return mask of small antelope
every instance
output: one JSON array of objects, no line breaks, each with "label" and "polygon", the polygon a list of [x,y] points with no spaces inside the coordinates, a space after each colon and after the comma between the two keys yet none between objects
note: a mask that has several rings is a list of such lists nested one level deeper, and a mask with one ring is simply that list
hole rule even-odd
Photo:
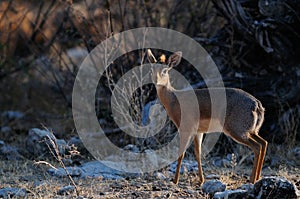
[{"label": "small antelope", "polygon": [[[178,130],[180,138],[180,151],[177,168],[174,180],[174,183],[177,184],[179,180],[181,163],[184,157],[185,151],[189,143],[190,139],[194,138],[194,149],[198,165],[200,184],[203,184],[204,178],[201,163],[201,148],[203,133],[208,133],[210,121],[220,121],[221,124],[222,117],[214,116],[211,112],[212,105],[209,92],[213,92],[217,93],[221,90],[217,88],[209,89],[196,89],[192,90],[195,94],[198,101],[198,105],[200,116],[196,118],[189,119],[189,125],[198,124],[198,126],[193,130],[197,132],[182,131],[180,126],[181,116],[180,104],[177,98],[185,99],[188,103],[191,91],[183,90],[176,90],[171,86],[168,72],[175,66],[181,62],[182,52],[176,52],[170,56],[166,64],[166,65],[154,64],[159,63],[153,55],[151,50],[147,49],[147,56],[149,61],[152,65],[152,80],[156,87],[157,94],[169,117],[176,126]],[[240,89],[232,88],[225,88],[226,98],[227,102],[226,107],[225,118],[223,117],[223,132],[239,143],[243,144],[251,148],[254,153],[254,164],[250,178],[250,182],[254,184],[260,177],[261,172],[267,148],[267,141],[262,138],[258,135],[259,130],[262,125],[264,118],[264,109],[260,101],[253,96]],[[189,107],[189,110],[194,110],[198,107]],[[160,63],[165,61],[165,57],[160,59]]]}]

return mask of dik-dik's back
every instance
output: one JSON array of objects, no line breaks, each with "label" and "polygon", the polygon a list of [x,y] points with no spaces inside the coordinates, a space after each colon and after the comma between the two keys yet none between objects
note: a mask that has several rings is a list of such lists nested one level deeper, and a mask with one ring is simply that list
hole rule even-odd
[{"label": "dik-dik's back", "polygon": [[[225,88],[226,100],[226,109],[225,114],[224,129],[225,133],[235,131],[233,132],[238,132],[242,131],[247,132],[253,132],[257,133],[262,124],[264,117],[264,109],[262,106],[261,102],[251,95],[242,90],[233,88]],[[199,103],[199,107],[205,107],[205,104],[210,101],[208,92],[207,88],[202,90],[196,90],[197,95]],[[201,114],[200,113],[201,117],[205,117],[207,115],[204,113],[208,113],[212,110],[209,106],[207,110],[200,110]],[[212,95],[214,96],[218,96],[219,91],[218,87],[213,89],[210,89],[210,93],[217,92]],[[220,114],[224,113],[219,109]],[[217,104],[222,104],[222,102],[217,102]],[[215,98],[217,99],[224,100],[221,98]]]},{"label": "dik-dik's back", "polygon": [[[209,89],[196,89],[192,91],[183,91],[173,90],[169,95],[165,95],[158,93],[160,99],[165,106],[166,110],[173,121],[178,128],[180,125],[180,111],[179,111],[175,113],[174,107],[178,107],[180,110],[180,106],[177,97],[180,96],[188,102],[190,97],[191,97],[190,92],[195,92],[198,102],[199,106],[198,106],[200,115],[199,122],[199,127],[198,131],[202,133],[208,133],[208,128],[209,122],[212,120],[219,125],[224,124],[223,130],[227,134],[230,132],[241,132],[257,133],[262,125],[264,118],[264,109],[260,101],[253,96],[246,92],[240,89],[232,88],[225,88],[226,101],[223,97],[224,88],[211,88]],[[211,96],[214,96],[215,101],[213,106],[218,106],[213,108],[212,107]],[[211,110],[216,110],[218,113],[212,114]],[[218,126],[216,129],[210,129],[211,131],[218,130]],[[159,90],[163,88],[158,88]],[[174,117],[173,115],[177,115]]]}]

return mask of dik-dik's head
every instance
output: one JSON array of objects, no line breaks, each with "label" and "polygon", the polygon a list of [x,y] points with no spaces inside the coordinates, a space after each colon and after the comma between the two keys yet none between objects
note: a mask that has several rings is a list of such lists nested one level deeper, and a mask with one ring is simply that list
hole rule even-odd
[{"label": "dik-dik's head", "polygon": [[181,60],[182,56],[182,52],[178,51],[179,52],[176,52],[169,57],[167,61],[165,55],[160,56],[158,60],[155,58],[150,49],[148,49],[147,52],[148,61],[152,64],[152,79],[154,84],[157,85],[168,86],[169,84],[169,75],[168,73],[171,69],[179,64]]}]

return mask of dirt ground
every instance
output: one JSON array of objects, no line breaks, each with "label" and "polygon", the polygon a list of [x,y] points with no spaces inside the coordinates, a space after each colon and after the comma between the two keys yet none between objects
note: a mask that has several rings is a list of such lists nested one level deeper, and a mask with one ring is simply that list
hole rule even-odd
[{"label": "dirt ground", "polygon": [[[71,191],[64,194],[59,194],[59,190],[63,187],[71,184],[68,178],[60,178],[54,177],[47,173],[48,166],[42,165],[35,165],[33,161],[29,160],[21,161],[0,161],[0,188],[11,187],[23,188],[27,190],[27,194],[28,198],[209,198],[209,196],[204,194],[199,186],[196,172],[185,172],[181,177],[178,186],[172,182],[173,174],[168,172],[168,168],[165,168],[160,171],[166,178],[160,178],[153,173],[143,174],[136,177],[130,177],[120,180],[105,180],[101,178],[97,178],[79,179],[73,178],[78,188],[80,197],[77,196],[75,191]],[[248,181],[251,168],[238,166],[235,168],[222,168],[204,167],[205,176],[212,174],[218,175],[220,180],[227,185],[227,189],[235,189]],[[263,176],[280,176],[285,177],[292,182],[300,189],[300,168],[296,166],[289,166],[282,164],[283,165],[276,169],[265,166],[263,170]],[[53,162],[54,166],[57,163]]]}]

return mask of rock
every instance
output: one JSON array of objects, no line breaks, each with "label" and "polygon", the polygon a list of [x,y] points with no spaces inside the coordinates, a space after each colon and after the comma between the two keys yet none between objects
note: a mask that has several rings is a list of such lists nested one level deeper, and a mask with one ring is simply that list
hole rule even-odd
[{"label": "rock", "polygon": [[149,123],[150,120],[149,115],[151,107],[156,104],[156,100],[152,100],[154,101],[151,101],[144,106],[142,114],[142,125],[145,126]]},{"label": "rock", "polygon": [[12,131],[11,127],[7,126],[2,126],[0,132],[3,133],[10,133]]},{"label": "rock", "polygon": [[4,117],[8,119],[9,120],[13,120],[20,119],[24,117],[24,113],[23,113],[19,111],[6,111],[2,113],[2,117]]},{"label": "rock", "polygon": [[35,188],[37,188],[43,186],[49,186],[49,183],[51,183],[45,180],[46,181],[41,180],[43,181],[35,179],[31,181],[34,181],[33,186]]},{"label": "rock", "polygon": [[139,153],[140,152],[139,148],[135,145],[129,144],[130,145],[126,145],[123,149],[129,151],[130,151],[134,153]]},{"label": "rock", "polygon": [[122,179],[124,178],[120,175],[125,174],[120,171],[113,169],[105,165],[109,165],[109,163],[107,164],[103,164],[102,162],[98,161],[90,161],[92,162],[88,162],[82,165],[81,166],[82,172],[83,170],[82,177],[97,177],[101,176],[105,179]]},{"label": "rock", "polygon": [[5,142],[1,140],[0,141],[0,147],[1,147],[5,145]]},{"label": "rock", "polygon": [[233,153],[231,154],[227,154],[226,158],[216,157],[215,156],[212,160],[212,164],[217,167],[222,167],[231,168],[235,166],[236,166],[237,162],[237,159],[235,154]]},{"label": "rock", "polygon": [[282,165],[283,160],[282,159],[282,158],[276,155],[273,155],[271,161],[270,166],[273,167],[280,167],[278,166]]},{"label": "rock", "polygon": [[3,140],[7,140],[6,141],[11,139],[11,136],[13,132],[12,131],[11,127],[7,126],[2,126],[0,130],[0,136]]},{"label": "rock", "polygon": [[100,176],[105,180],[109,179],[116,180],[124,179],[124,177],[114,174],[104,173],[103,172]]},{"label": "rock", "polygon": [[67,185],[69,186],[65,186],[58,190],[58,195],[68,195],[72,194],[75,190],[75,187],[71,185]]},{"label": "rock", "polygon": [[[49,173],[54,176],[61,177],[66,177],[67,175],[66,171],[64,170],[66,169],[60,168],[56,169],[50,168],[52,169],[48,169],[48,173]],[[80,177],[82,174],[82,170],[78,167],[66,167],[67,170],[70,176],[75,177]]]},{"label": "rock", "polygon": [[[81,165],[82,166],[74,167],[66,167],[66,168],[71,176],[74,177],[85,178],[89,177],[90,178],[94,178],[101,177],[105,179],[123,179],[122,175],[125,174],[121,172],[113,169],[105,165],[99,161],[92,161]],[[65,177],[68,175],[67,174],[63,168],[53,169],[52,168],[47,171],[52,175],[59,177]]]},{"label": "rock", "polygon": [[208,180],[215,179],[220,179],[220,176],[215,174],[209,174],[204,177]]},{"label": "rock", "polygon": [[195,161],[186,161],[185,164],[188,172],[191,172],[198,171],[198,163]]},{"label": "rock", "polygon": [[195,194],[196,191],[195,191],[191,189],[187,189],[186,191],[187,193],[192,195]]},{"label": "rock", "polygon": [[267,198],[278,199],[284,198],[295,199],[300,196],[298,190],[294,184],[290,182],[286,179],[281,177],[266,177],[262,179],[255,183],[254,188],[251,194],[252,197],[259,199]]},{"label": "rock", "polygon": [[296,147],[293,149],[293,153],[295,157],[299,160],[300,160],[300,147]]},{"label": "rock", "polygon": [[226,190],[222,192],[217,192],[215,193],[213,198],[216,199],[229,199],[227,198],[234,199],[242,199],[247,198],[247,195],[248,191],[246,190],[238,189],[236,190]]},{"label": "rock", "polygon": [[48,152],[49,150],[48,146],[46,144],[46,140],[49,145],[49,138],[52,140],[56,140],[55,136],[50,132],[45,130],[41,130],[37,128],[32,128],[34,129],[30,129],[27,137],[25,143],[26,141],[26,147],[27,151],[33,155],[39,156],[44,154]]},{"label": "rock", "polygon": [[18,188],[4,188],[0,189],[0,198],[23,198],[27,197],[27,193],[26,189],[20,188],[22,189]]},{"label": "rock", "polygon": [[162,180],[166,180],[167,178],[163,173],[159,172],[155,172],[154,175],[157,179]]},{"label": "rock", "polygon": [[4,159],[9,160],[19,160],[23,159],[23,156],[19,153],[17,148],[16,147],[8,146],[10,145],[5,145],[3,141],[2,145],[0,142],[0,157],[1,155]]},{"label": "rock", "polygon": [[237,189],[240,189],[250,191],[252,191],[254,189],[254,185],[249,183],[248,184],[244,184]]},{"label": "rock", "polygon": [[98,161],[90,161],[92,162],[83,163],[85,164],[81,165],[81,169],[85,172],[85,176],[83,177],[94,177],[92,176],[98,173],[102,173],[117,174],[121,174],[121,172],[113,169],[103,164],[102,162]]},{"label": "rock", "polygon": [[293,198],[291,199],[296,198],[300,196],[299,192],[295,186],[290,182],[283,178],[277,177],[267,177],[257,182],[255,185],[251,184],[244,184],[237,189],[240,190],[244,190],[244,192],[238,191],[239,192],[231,191],[230,189],[230,192],[226,191],[221,193],[216,193],[215,198],[247,198],[251,199],[276,198]]},{"label": "rock", "polygon": [[223,161],[221,160],[224,160],[220,157],[213,157],[211,161],[213,166],[218,167],[222,167],[223,165]]},{"label": "rock", "polygon": [[227,186],[220,181],[218,180],[210,180],[205,182],[204,183],[202,186],[202,191],[207,194],[213,195],[217,192],[221,192],[225,191],[226,187]]},{"label": "rock", "polygon": [[[182,163],[180,170],[181,175],[182,174],[186,172],[189,172],[198,171],[198,165],[196,161],[183,160]],[[173,173],[177,172],[176,171],[177,165],[177,161],[170,164],[169,171]]]},{"label": "rock", "polygon": [[34,129],[30,129],[27,137],[25,142],[26,144],[26,148],[28,152],[35,156],[42,156],[50,153],[50,151],[49,146],[54,151],[53,144],[56,144],[58,148],[60,155],[63,155],[67,146],[66,142],[63,140],[56,139],[56,138],[53,133],[50,132],[50,131],[38,129],[39,128],[32,128]]}]

